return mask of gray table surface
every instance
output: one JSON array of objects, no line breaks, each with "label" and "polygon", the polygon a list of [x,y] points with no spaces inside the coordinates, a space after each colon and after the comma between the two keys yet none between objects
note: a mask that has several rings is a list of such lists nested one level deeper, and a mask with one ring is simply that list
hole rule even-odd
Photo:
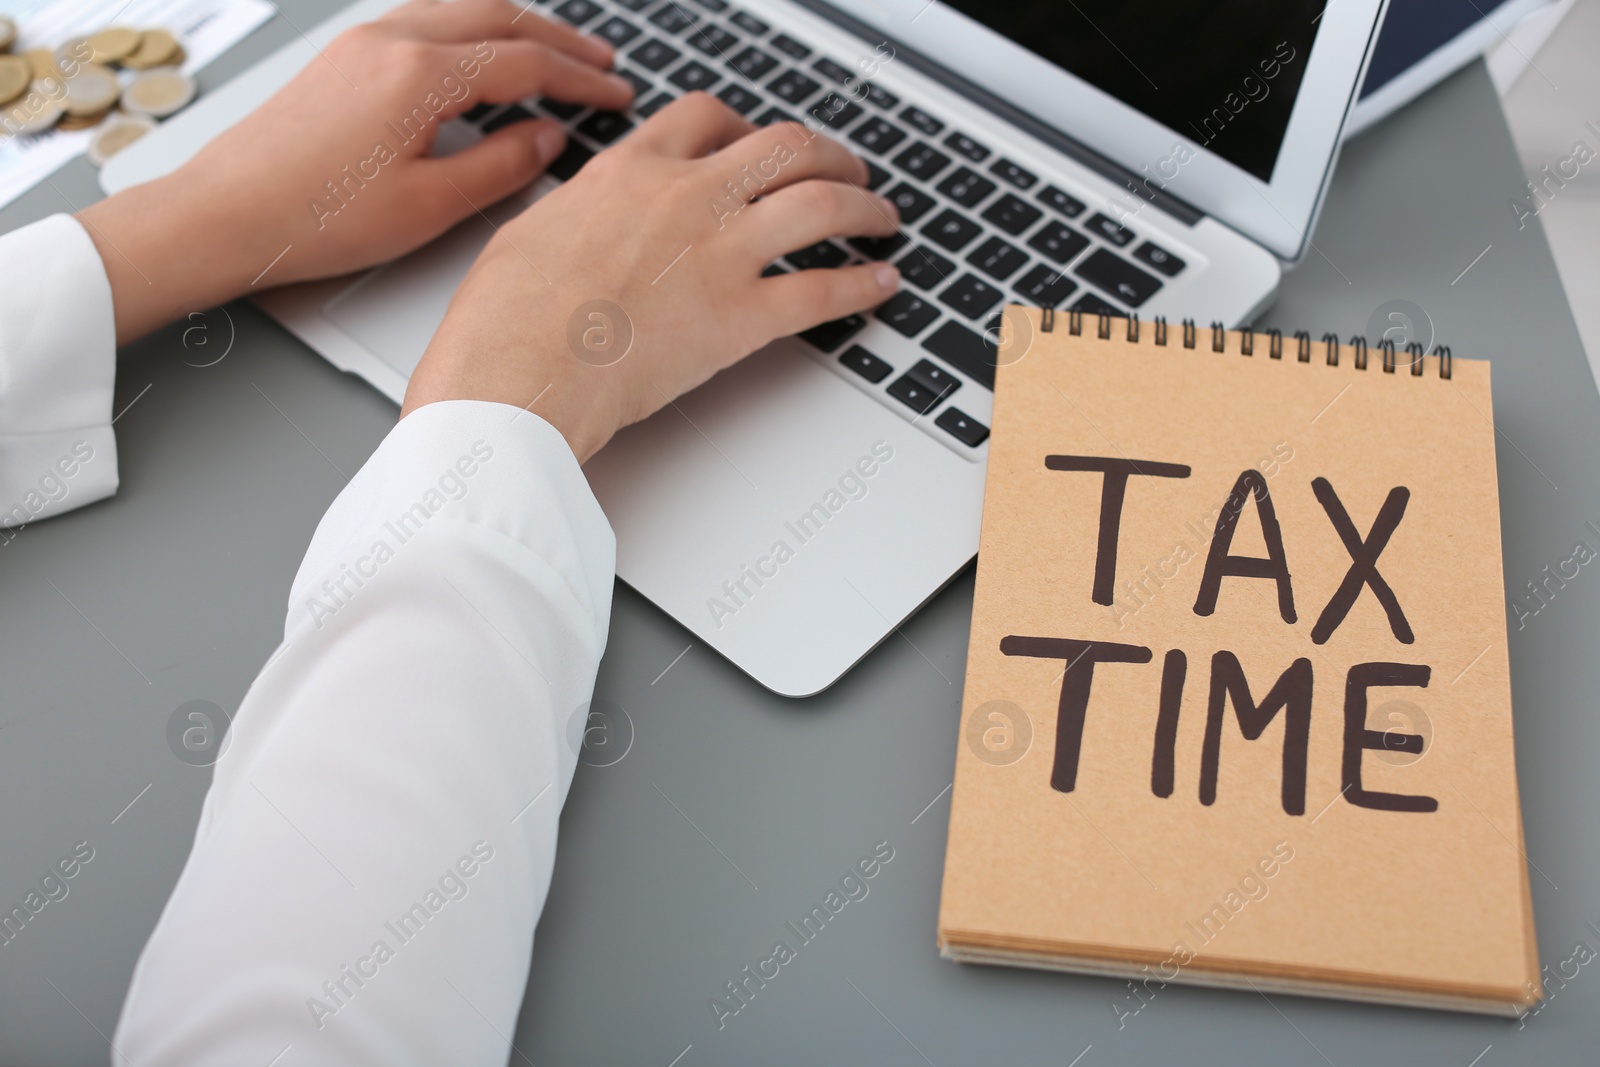
[{"label": "gray table surface", "polygon": [[[969,571],[827,694],[795,703],[765,693],[628,588],[618,586],[610,644],[596,693],[626,709],[633,743],[620,763],[581,767],[565,811],[555,880],[539,931],[513,1064],[1122,1064],[1263,1062],[1478,1066],[1596,1062],[1600,967],[1580,968],[1526,1024],[1431,1012],[1171,987],[1118,1028],[1116,981],[949,964],[936,956],[934,932],[972,585]],[[237,304],[162,331],[123,352],[116,395],[123,488],[114,499],[27,529],[0,551],[0,899],[9,909],[73,842],[88,840],[96,854],[59,900],[0,951],[0,1062],[14,1065],[101,1064],[132,967],[185,858],[210,772],[177,760],[165,741],[169,715],[190,699],[234,708],[280,635],[288,584],[318,517],[395,421],[395,407],[357,380],[341,375],[249,305]],[[1518,590],[1600,522],[1600,402],[1541,229],[1516,230],[1506,203],[1524,181],[1487,73],[1476,64],[1346,149],[1308,262],[1290,274],[1262,326],[1358,332],[1391,300],[1419,307],[1457,354],[1493,358],[1507,586]],[[1519,765],[1542,960],[1553,968],[1581,943],[1600,951],[1600,848],[1596,845],[1600,581],[1584,573],[1511,639]],[[896,852],[873,886],[720,1032],[707,1003],[877,841]],[[0,232],[97,197],[94,174],[81,160],[0,213]],[[204,74],[210,85],[295,35],[279,17]],[[1401,925],[1426,899],[1373,900]],[[316,21],[314,2],[283,4],[298,26]]]}]

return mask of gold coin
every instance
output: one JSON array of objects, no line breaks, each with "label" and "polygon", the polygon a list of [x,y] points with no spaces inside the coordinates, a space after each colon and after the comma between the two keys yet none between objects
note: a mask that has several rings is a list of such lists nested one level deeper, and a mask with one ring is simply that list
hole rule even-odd
[{"label": "gold coin", "polygon": [[32,70],[30,64],[24,58],[8,55],[0,55],[0,104],[7,104],[21,96],[27,90],[32,78]]},{"label": "gold coin", "polygon": [[54,53],[47,49],[34,49],[23,54],[23,58],[29,62],[33,78],[61,78],[62,74],[56,60]]},{"label": "gold coin", "polygon": [[126,27],[110,27],[92,35],[87,39],[92,52],[91,61],[98,63],[108,63],[120,60],[133,53],[141,42],[142,35],[137,31]]},{"label": "gold coin", "polygon": [[86,37],[76,37],[63,42],[55,51],[55,58],[58,67],[68,76],[76,75],[81,68],[92,60],[94,50]]},{"label": "gold coin", "polygon": [[0,15],[0,52],[8,51],[16,40],[17,34],[17,27],[15,21],[8,17]]},{"label": "gold coin", "polygon": [[123,110],[156,118],[169,116],[187,105],[195,96],[197,89],[196,80],[174,67],[160,67],[141,73],[123,90],[121,100]]},{"label": "gold coin", "polygon": [[142,32],[136,49],[121,60],[123,67],[140,70],[166,65],[174,65],[181,62],[181,50],[175,37],[166,30],[153,29]]},{"label": "gold coin", "polygon": [[56,97],[60,85],[48,86],[54,92],[45,92],[45,82],[37,82],[22,99],[0,109],[0,132],[16,136],[23,136],[41,133],[55,125],[64,113],[62,107]]},{"label": "gold coin", "polygon": [[114,72],[105,67],[84,63],[75,73],[64,79],[65,93],[65,110],[69,116],[84,116],[101,114],[116,102],[121,90],[120,84]]},{"label": "gold coin", "polygon": [[95,166],[102,166],[113,156],[156,127],[154,120],[140,116],[123,116],[106,123],[92,138],[87,149],[87,157]]},{"label": "gold coin", "polygon": [[96,113],[84,115],[75,115],[69,111],[60,120],[58,128],[64,131],[74,131],[88,129],[100,124],[109,112],[109,108]]}]

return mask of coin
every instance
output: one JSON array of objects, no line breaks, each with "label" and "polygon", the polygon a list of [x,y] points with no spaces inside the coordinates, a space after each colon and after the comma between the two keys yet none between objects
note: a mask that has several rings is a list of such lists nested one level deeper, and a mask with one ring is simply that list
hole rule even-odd
[{"label": "coin", "polygon": [[184,107],[194,98],[197,88],[195,80],[174,67],[161,67],[142,72],[122,92],[122,106],[125,111],[160,118],[170,115]]},{"label": "coin", "polygon": [[124,116],[110,121],[93,136],[87,148],[87,156],[94,165],[102,166],[114,155],[156,127],[155,120],[142,116]]},{"label": "coin", "polygon": [[17,28],[14,20],[0,14],[0,52],[8,51],[16,40]]},{"label": "coin", "polygon": [[142,35],[138,31],[125,27],[110,27],[90,36],[88,42],[92,52],[91,61],[98,63],[106,63],[118,61],[133,53],[140,44]]},{"label": "coin", "polygon": [[60,69],[69,76],[77,74],[82,67],[92,59],[93,49],[86,37],[76,37],[66,41],[55,49],[55,59]]},{"label": "coin", "polygon": [[53,96],[41,91],[42,82],[37,82],[23,98],[0,109],[0,130],[11,135],[22,136],[41,133],[55,125],[64,112],[62,106]]},{"label": "coin", "polygon": [[143,31],[135,50],[121,59],[121,64],[127,68],[141,70],[166,65],[174,65],[180,61],[181,50],[175,37],[166,30],[157,29]]},{"label": "coin", "polygon": [[32,78],[32,70],[28,61],[20,57],[9,55],[0,55],[0,104],[6,104],[18,98],[27,90]]},{"label": "coin", "polygon": [[102,113],[117,101],[121,88],[115,73],[104,67],[83,63],[75,73],[63,80],[66,91],[65,108],[68,115],[82,117]]},{"label": "coin", "polygon": [[22,58],[26,59],[30,65],[32,77],[36,79],[51,77],[60,78],[62,74],[56,60],[54,53],[47,49],[35,49],[24,53]]},{"label": "coin", "polygon": [[76,115],[69,112],[62,117],[57,127],[63,131],[74,131],[88,129],[98,125],[109,112],[109,108],[100,112],[84,115]]}]

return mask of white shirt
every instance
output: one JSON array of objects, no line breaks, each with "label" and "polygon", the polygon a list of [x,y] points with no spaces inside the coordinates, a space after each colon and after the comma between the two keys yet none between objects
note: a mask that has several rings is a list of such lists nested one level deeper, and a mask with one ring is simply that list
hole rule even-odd
[{"label": "white shirt", "polygon": [[[426,405],[399,423],[323,516],[291,589],[283,641],[240,705],[205,801],[190,858],[138,963],[113,1041],[113,1065],[506,1064],[538,919],[550,883],[557,829],[608,628],[615,550],[613,534],[563,437],[543,420],[508,405],[462,401]],[[111,408],[115,352],[110,288],[93,244],[75,219],[55,216],[0,238],[0,263],[28,263],[0,286],[0,504],[9,528],[104,498],[118,488]]]}]

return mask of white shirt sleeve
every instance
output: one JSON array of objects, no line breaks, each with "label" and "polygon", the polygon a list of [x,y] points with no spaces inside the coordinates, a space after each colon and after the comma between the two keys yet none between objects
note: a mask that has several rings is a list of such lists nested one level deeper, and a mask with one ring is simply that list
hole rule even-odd
[{"label": "white shirt sleeve", "polygon": [[615,550],[613,534],[564,439],[538,417],[499,404],[459,401],[424,406],[403,420],[330,507],[313,539],[291,592],[284,642],[253,685],[233,721],[184,871],[135,969],[114,1042],[114,1065],[505,1064],[524,990],[534,931],[550,883],[557,829],[608,628]]},{"label": "white shirt sleeve", "polygon": [[0,545],[29,523],[112,495],[118,487],[117,458],[111,412],[116,356],[111,291],[100,257],[90,237],[77,220],[65,214],[50,217],[0,237]]}]

